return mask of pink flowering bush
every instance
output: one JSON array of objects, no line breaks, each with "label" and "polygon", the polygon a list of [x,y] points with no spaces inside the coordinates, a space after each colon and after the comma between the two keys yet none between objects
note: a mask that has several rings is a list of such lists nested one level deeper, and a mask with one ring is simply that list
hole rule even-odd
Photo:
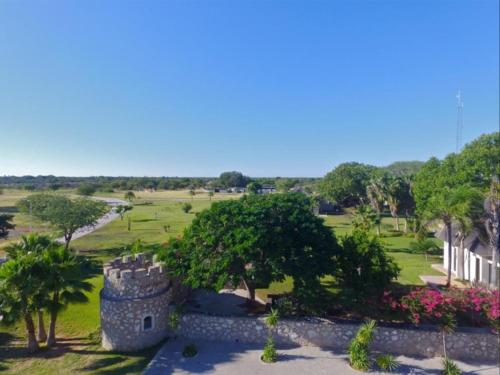
[{"label": "pink flowering bush", "polygon": [[453,325],[457,317],[462,321],[468,321],[476,325],[489,325],[498,332],[500,332],[500,292],[477,288],[438,290],[429,288],[416,288],[408,294],[403,296],[399,302],[389,291],[385,291],[381,299],[382,305],[394,311],[399,309],[407,313],[409,320],[415,324],[419,324],[423,322],[445,326],[448,325]]},{"label": "pink flowering bush", "polygon": [[449,292],[454,295],[457,305],[461,311],[468,314],[474,323],[479,323],[485,320],[487,320],[494,329],[498,331],[500,330],[500,292],[477,288],[470,288],[461,290],[456,289]]},{"label": "pink flowering bush", "polygon": [[409,319],[415,324],[419,324],[423,322],[445,326],[454,325],[454,320],[456,309],[454,300],[451,296],[447,295],[439,290],[427,288],[416,288],[407,295],[402,297],[400,307],[409,313]]}]

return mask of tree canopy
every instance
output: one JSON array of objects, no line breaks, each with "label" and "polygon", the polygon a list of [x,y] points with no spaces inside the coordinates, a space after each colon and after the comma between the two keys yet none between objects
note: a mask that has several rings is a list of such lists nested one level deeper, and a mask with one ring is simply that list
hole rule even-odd
[{"label": "tree canopy", "polygon": [[63,232],[64,237],[67,249],[75,231],[82,227],[95,225],[97,221],[107,210],[107,206],[104,202],[85,198],[71,199],[62,195],[41,193],[31,195],[19,201],[18,206],[21,212],[31,214],[41,220],[49,222]]},{"label": "tree canopy", "polygon": [[445,159],[441,161],[436,158],[432,158],[427,161],[416,175],[414,180],[413,187],[414,196],[416,203],[417,213],[421,214],[427,210],[432,196],[446,189],[452,189],[461,186],[467,186],[479,189],[481,191],[486,192],[490,186],[492,179],[500,174],[500,133],[495,133],[483,135],[466,145],[460,153],[448,155]]},{"label": "tree canopy", "polygon": [[419,161],[396,161],[387,166],[382,168],[386,172],[393,176],[400,177],[415,175],[420,169],[425,162]]},{"label": "tree canopy", "polygon": [[250,180],[249,176],[244,176],[241,172],[233,171],[228,172],[223,172],[220,176],[218,180],[219,186],[226,188],[235,187],[246,187]]},{"label": "tree canopy", "polygon": [[162,256],[169,266],[185,279],[187,283],[194,287],[212,288],[218,290],[229,284],[236,286],[242,281],[247,288],[251,299],[255,298],[255,288],[266,288],[272,281],[283,281],[286,275],[294,279],[294,291],[298,296],[306,294],[308,288],[319,283],[319,277],[332,271],[332,257],[339,253],[340,249],[331,229],[325,226],[322,220],[314,215],[310,199],[303,194],[290,193],[288,194],[252,195],[245,196],[238,200],[216,202],[209,208],[196,215],[192,223],[185,231],[183,239],[172,241]]},{"label": "tree canopy", "polygon": [[95,185],[86,183],[85,184],[81,184],[77,189],[77,194],[84,196],[90,196],[94,194],[97,190],[97,188]]},{"label": "tree canopy", "polygon": [[320,193],[326,198],[344,206],[352,206],[362,202],[367,198],[366,191],[371,178],[377,169],[376,167],[364,164],[353,162],[339,164],[335,169],[330,172],[324,177],[319,186]]},{"label": "tree canopy", "polygon": [[363,295],[374,292],[379,293],[395,278],[399,275],[400,269],[393,259],[386,252],[381,242],[375,237],[369,235],[365,230],[355,229],[352,234],[347,235],[342,238],[342,244],[343,250],[337,260],[337,267],[334,273],[341,285]]}]

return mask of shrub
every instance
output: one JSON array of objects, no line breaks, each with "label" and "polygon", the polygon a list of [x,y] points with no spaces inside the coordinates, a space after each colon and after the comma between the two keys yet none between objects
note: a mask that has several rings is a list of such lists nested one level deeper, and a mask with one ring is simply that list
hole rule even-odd
[{"label": "shrub", "polygon": [[185,213],[189,213],[191,211],[192,207],[192,205],[190,203],[186,202],[184,204],[183,202],[181,209],[182,207],[182,209]]},{"label": "shrub", "polygon": [[279,313],[277,309],[275,309],[271,308],[270,314],[265,318],[265,322],[269,329],[273,329],[278,323],[279,317]]},{"label": "shrub", "polygon": [[352,340],[348,348],[349,358],[350,365],[355,369],[361,371],[368,371],[370,367],[370,362],[368,349],[366,347],[355,340]]},{"label": "shrub", "polygon": [[382,303],[389,304],[394,307],[400,306],[403,311],[409,312],[409,318],[414,324],[418,324],[422,321],[433,324],[446,325],[453,324],[457,315],[463,318],[471,319],[474,324],[480,325],[483,324],[488,324],[496,330],[500,330],[500,292],[477,288],[458,289],[452,288],[446,291],[442,291],[426,288],[416,288],[401,299],[401,304],[399,305],[389,292],[384,292],[382,299]]},{"label": "shrub", "polygon": [[176,306],[173,311],[169,314],[169,327],[174,331],[178,329],[181,313],[181,311],[180,306]]},{"label": "shrub", "polygon": [[273,304],[278,311],[280,315],[285,316],[292,316],[297,315],[298,311],[297,313],[296,303],[290,295],[284,295],[274,300],[273,299]]},{"label": "shrub", "polygon": [[347,288],[352,288],[359,295],[364,295],[384,289],[395,278],[399,275],[400,269],[398,265],[394,262],[393,258],[388,255],[379,239],[359,230],[355,230],[351,235],[347,235],[343,238],[342,243],[343,250],[337,260],[338,269],[336,271],[335,275],[342,285]]},{"label": "shrub", "polygon": [[450,292],[453,296],[456,302],[458,309],[468,315],[472,320],[476,324],[486,321],[496,330],[500,332],[500,291],[496,290],[492,291],[480,288],[469,288],[464,290],[456,289],[452,289]]},{"label": "shrub", "polygon": [[374,320],[370,320],[362,325],[359,329],[354,339],[350,343],[348,348],[349,360],[350,365],[355,369],[361,371],[368,371],[370,367],[369,350],[369,344],[373,341],[374,331],[376,326],[376,322]]},{"label": "shrub", "polygon": [[263,353],[261,357],[262,360],[267,363],[271,363],[276,362],[278,357],[278,353],[277,353],[274,340],[272,336],[269,336],[266,342]]},{"label": "shrub", "polygon": [[97,189],[95,185],[89,184],[81,184],[77,189],[77,194],[84,196],[89,196],[93,195],[96,191]]},{"label": "shrub", "polygon": [[434,324],[447,325],[454,319],[456,309],[454,303],[454,299],[438,290],[426,288],[416,288],[401,299],[401,305],[402,309],[409,312],[409,318],[413,323],[418,325],[423,321]]},{"label": "shrub", "polygon": [[196,346],[193,344],[189,344],[184,347],[182,354],[185,357],[194,357],[197,353],[198,352]]},{"label": "shrub", "polygon": [[451,360],[447,358],[444,358],[442,362],[443,364],[443,369],[441,372],[442,375],[461,375],[462,373],[456,363]]},{"label": "shrub", "polygon": [[388,372],[392,372],[396,370],[399,366],[399,365],[392,355],[388,354],[384,354],[379,356],[376,358],[376,363],[379,368],[383,371]]}]

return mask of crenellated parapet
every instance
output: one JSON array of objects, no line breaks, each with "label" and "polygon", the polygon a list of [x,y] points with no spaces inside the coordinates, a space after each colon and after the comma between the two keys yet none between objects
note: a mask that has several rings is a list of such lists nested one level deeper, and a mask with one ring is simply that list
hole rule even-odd
[{"label": "crenellated parapet", "polygon": [[162,263],[158,262],[155,255],[151,261],[144,254],[140,253],[134,256],[130,255],[123,256],[105,264],[103,268],[104,276],[104,288],[102,292],[104,297],[119,298],[124,298],[126,299],[143,297],[153,295],[162,291],[168,288],[170,284],[170,280]]}]

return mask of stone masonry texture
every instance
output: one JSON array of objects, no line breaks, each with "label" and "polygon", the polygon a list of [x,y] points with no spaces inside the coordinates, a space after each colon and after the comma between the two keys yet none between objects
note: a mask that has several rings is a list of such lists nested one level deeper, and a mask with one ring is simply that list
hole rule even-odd
[{"label": "stone masonry texture", "polygon": [[[177,332],[178,335],[193,340],[197,339],[249,343],[264,344],[268,335],[268,330],[263,317],[235,317],[208,315],[197,313],[187,313],[182,316],[180,325]],[[278,325],[272,332],[277,344],[288,344],[309,345],[332,349],[346,350],[349,342],[355,336],[360,324],[348,323],[339,323],[317,318],[304,318],[302,319],[281,319]],[[442,339],[441,332],[435,327],[411,328],[396,328],[379,326],[376,330],[371,350],[398,355],[433,357],[442,355]],[[456,332],[446,335],[447,354],[453,359],[485,361],[498,361],[500,347],[499,336],[485,329],[460,329]]]}]

